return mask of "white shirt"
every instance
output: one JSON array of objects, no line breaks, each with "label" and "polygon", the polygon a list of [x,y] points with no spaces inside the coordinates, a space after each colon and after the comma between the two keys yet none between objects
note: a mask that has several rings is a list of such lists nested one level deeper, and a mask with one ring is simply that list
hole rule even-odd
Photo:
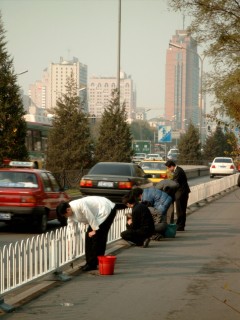
[{"label": "white shirt", "polygon": [[69,203],[70,206],[73,212],[72,216],[68,218],[68,223],[79,222],[85,224],[89,224],[93,230],[98,230],[100,224],[104,222],[109,215],[112,209],[114,208],[115,204],[106,198],[98,196],[88,196],[80,199],[74,200]]}]

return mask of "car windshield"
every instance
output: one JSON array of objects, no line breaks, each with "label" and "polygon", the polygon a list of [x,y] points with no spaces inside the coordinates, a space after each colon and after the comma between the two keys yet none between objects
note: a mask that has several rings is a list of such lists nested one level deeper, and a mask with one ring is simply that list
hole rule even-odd
[{"label": "car windshield", "polygon": [[216,163],[232,163],[232,159],[228,158],[218,158],[213,161]]},{"label": "car windshield", "polygon": [[9,188],[36,188],[38,187],[37,180],[35,174],[28,173],[24,172],[17,172],[5,171],[1,171],[0,174],[0,187]]},{"label": "car windshield", "polygon": [[136,157],[145,157],[145,154],[139,153],[137,153],[133,156]]},{"label": "car windshield", "polygon": [[145,157],[148,158],[152,158],[157,157],[155,158],[161,157],[157,154],[149,154]]},{"label": "car windshield", "polygon": [[132,175],[131,171],[131,167],[127,165],[123,165],[119,164],[115,165],[108,163],[110,164],[98,164],[92,168],[89,172],[89,174],[94,174],[115,175],[126,176],[130,176]]},{"label": "car windshield", "polygon": [[143,170],[166,170],[166,167],[164,161],[163,163],[159,162],[141,162],[141,164],[140,164]]}]

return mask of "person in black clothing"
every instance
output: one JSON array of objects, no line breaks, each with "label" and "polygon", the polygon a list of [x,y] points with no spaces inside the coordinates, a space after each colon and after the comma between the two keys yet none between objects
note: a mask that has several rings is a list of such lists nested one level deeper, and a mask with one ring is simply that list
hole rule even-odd
[{"label": "person in black clothing", "polygon": [[179,185],[179,186],[175,193],[176,212],[177,216],[177,231],[183,231],[185,230],[186,218],[186,214],[187,204],[189,196],[190,190],[187,180],[187,177],[185,171],[180,167],[175,164],[172,160],[168,160],[165,164],[165,165],[171,173],[172,171],[173,177],[173,181],[176,181]]},{"label": "person in black clothing", "polygon": [[155,227],[154,229],[154,221],[151,213],[147,206],[143,204],[138,202],[138,200],[134,194],[131,192],[123,197],[123,202],[128,208],[132,208],[132,212],[131,217],[128,217],[127,222],[127,229],[121,233],[121,237],[125,240],[133,243],[138,246],[148,247],[150,241],[150,237],[154,234]]}]

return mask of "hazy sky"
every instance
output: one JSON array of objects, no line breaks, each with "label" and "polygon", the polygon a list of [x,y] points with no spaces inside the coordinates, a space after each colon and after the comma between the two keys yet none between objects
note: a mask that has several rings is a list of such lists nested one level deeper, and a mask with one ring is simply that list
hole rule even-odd
[{"label": "hazy sky", "polygon": [[[0,7],[6,35],[8,53],[14,58],[15,73],[20,73],[28,69],[28,73],[18,76],[19,84],[27,94],[29,84],[41,79],[43,70],[52,62],[56,63],[60,61],[61,56],[65,59],[70,59],[74,56],[88,66],[88,76],[94,75],[99,76],[117,76],[118,20],[119,0],[0,0]],[[121,69],[132,77],[136,87],[137,97],[137,106],[152,110],[148,112],[148,118],[163,114],[165,85],[165,68],[166,52],[170,39],[177,29],[183,29],[183,15],[168,10],[167,0],[122,0],[121,43]]]}]

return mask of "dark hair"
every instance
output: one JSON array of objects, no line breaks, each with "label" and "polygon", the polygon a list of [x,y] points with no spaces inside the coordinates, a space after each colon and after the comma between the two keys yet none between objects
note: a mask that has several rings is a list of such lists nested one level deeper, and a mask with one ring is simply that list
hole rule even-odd
[{"label": "dark hair", "polygon": [[139,187],[136,187],[134,188],[130,191],[133,195],[134,196],[138,198],[139,198],[139,196],[143,194],[143,189]]},{"label": "dark hair", "polygon": [[134,204],[138,202],[138,198],[137,200],[136,196],[134,196],[132,192],[129,192],[129,193],[123,196],[122,201],[123,204],[127,205],[127,203],[132,204]]},{"label": "dark hair", "polygon": [[176,166],[175,162],[171,160],[168,160],[165,164],[166,167]]},{"label": "dark hair", "polygon": [[60,220],[63,217],[67,210],[67,208],[71,207],[70,206],[68,202],[62,202],[57,206],[56,210],[57,216]]}]

